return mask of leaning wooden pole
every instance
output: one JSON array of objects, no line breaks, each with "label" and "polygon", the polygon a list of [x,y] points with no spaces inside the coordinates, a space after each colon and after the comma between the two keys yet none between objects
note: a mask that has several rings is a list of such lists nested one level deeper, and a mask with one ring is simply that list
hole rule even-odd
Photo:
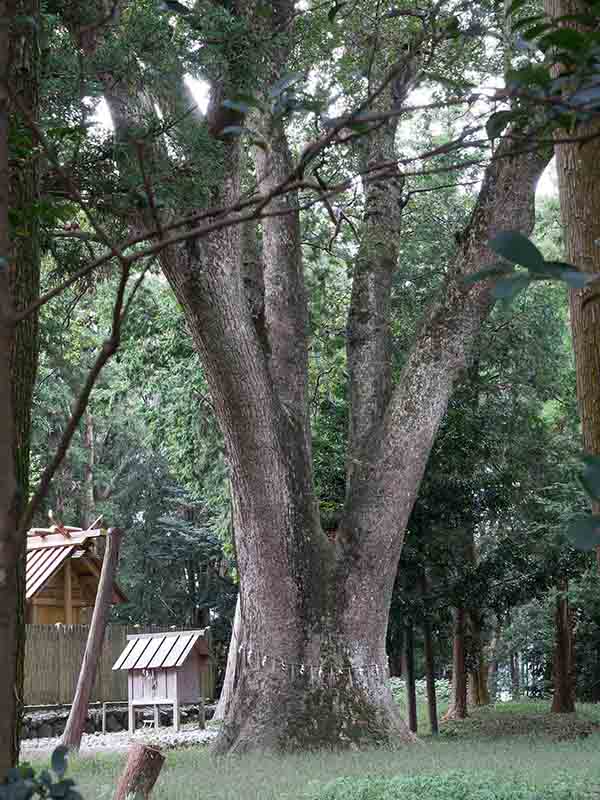
[{"label": "leaning wooden pole", "polygon": [[117,569],[122,532],[118,529],[109,529],[107,537],[107,543],[90,627],[74,699],[62,740],[62,744],[72,750],[79,750],[80,746],[91,694],[101,653]]},{"label": "leaning wooden pole", "polygon": [[213,717],[213,721],[220,721],[224,720],[233,695],[237,668],[238,654],[238,648],[241,640],[242,620],[241,611],[240,594],[238,594],[230,643],[229,648],[224,680],[219,699]]},{"label": "leaning wooden pole", "polygon": [[135,744],[130,748],[127,762],[120,777],[113,800],[148,800],[151,792],[163,766],[165,757],[157,747],[140,744]]}]

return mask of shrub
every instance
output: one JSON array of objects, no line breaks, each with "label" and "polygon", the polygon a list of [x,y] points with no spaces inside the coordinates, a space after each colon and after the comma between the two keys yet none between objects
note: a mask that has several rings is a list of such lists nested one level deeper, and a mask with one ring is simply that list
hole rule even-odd
[{"label": "shrub", "polygon": [[581,800],[589,795],[582,786],[558,784],[536,788],[523,781],[508,782],[492,774],[477,775],[457,772],[443,774],[412,777],[376,777],[368,778],[344,777],[323,785],[310,795],[310,800]]},{"label": "shrub", "polygon": [[[404,705],[406,701],[406,687],[405,682],[402,678],[396,677],[392,677],[390,681],[392,693],[396,702]],[[446,679],[436,679],[436,695],[438,701],[449,701],[451,696],[451,682]],[[426,682],[424,678],[415,681],[417,699],[426,700]]]},{"label": "shrub", "polygon": [[82,800],[81,795],[74,788],[75,783],[72,779],[64,777],[67,766],[67,748],[60,746],[52,753],[51,765],[52,771],[59,780],[54,780],[52,774],[47,769],[37,773],[29,763],[10,770],[4,780],[0,782],[0,800],[32,800],[36,798],[60,798],[64,800]]}]

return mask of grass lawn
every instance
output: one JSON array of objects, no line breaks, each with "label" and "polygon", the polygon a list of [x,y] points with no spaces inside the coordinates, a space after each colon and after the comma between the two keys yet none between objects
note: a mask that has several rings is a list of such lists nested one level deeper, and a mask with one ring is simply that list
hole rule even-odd
[{"label": "grass lawn", "polygon": [[[571,715],[551,715],[547,703],[505,703],[475,712],[468,721],[442,725],[442,734],[437,740],[424,735],[422,743],[397,750],[377,750],[337,753],[320,753],[283,757],[261,755],[213,760],[206,749],[168,751],[166,764],[153,794],[153,800],[276,800],[293,800],[317,796],[320,784],[345,776],[421,776],[444,775],[458,770],[469,781],[491,775],[491,783],[477,794],[477,798],[494,798],[493,788],[496,784],[525,783],[540,790],[540,800],[551,785],[567,792],[577,790],[577,797],[598,797],[600,793],[600,706],[580,706],[576,718]],[[86,800],[109,800],[113,794],[116,780],[125,756],[100,753],[94,757],[73,759],[70,771]],[[399,794],[372,794],[368,792],[343,794],[343,798],[399,797]],[[441,791],[441,800],[460,799],[465,796],[454,788],[450,794]],[[412,796],[414,792],[407,790],[404,796]]]}]

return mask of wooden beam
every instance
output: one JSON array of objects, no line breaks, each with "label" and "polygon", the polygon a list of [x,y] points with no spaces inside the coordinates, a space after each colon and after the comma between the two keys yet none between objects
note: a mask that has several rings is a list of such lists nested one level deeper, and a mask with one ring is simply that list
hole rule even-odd
[{"label": "wooden beam", "polygon": [[64,600],[65,620],[65,624],[69,625],[73,625],[73,604],[72,581],[72,569],[70,559],[66,560],[64,568]]},{"label": "wooden beam", "polygon": [[[63,608],[63,602],[60,598],[48,597],[36,597],[29,601],[28,601],[33,607],[40,606]],[[94,604],[91,602],[87,602],[84,600],[72,600],[72,608],[92,608]]]}]

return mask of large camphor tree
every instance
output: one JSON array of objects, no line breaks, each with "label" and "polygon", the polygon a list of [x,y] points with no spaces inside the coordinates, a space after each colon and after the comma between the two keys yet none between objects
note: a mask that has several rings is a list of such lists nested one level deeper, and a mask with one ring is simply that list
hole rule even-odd
[{"label": "large camphor tree", "polygon": [[[353,154],[363,175],[364,211],[347,320],[348,390],[351,410],[347,454],[347,498],[335,537],[322,532],[313,480],[308,388],[310,310],[304,282],[299,201],[294,191],[274,198],[266,207],[257,255],[255,231],[232,225],[190,245],[174,246],[160,255],[161,266],[184,311],[188,327],[202,361],[225,444],[231,478],[236,549],[241,580],[242,631],[234,689],[216,749],[223,752],[267,747],[285,749],[410,739],[385,680],[385,639],[390,601],[405,529],[439,424],[493,302],[489,283],[466,285],[463,279],[497,260],[485,243],[498,231],[508,229],[529,233],[533,227],[535,185],[550,156],[534,147],[517,149],[509,138],[499,145],[483,176],[481,190],[440,295],[424,313],[422,325],[397,382],[392,382],[390,312],[391,283],[398,266],[404,178],[397,164],[396,133],[399,111],[419,79],[429,54],[443,39],[434,14],[412,32],[392,19],[393,34],[386,33],[384,16],[376,20],[376,33],[362,39],[370,65],[366,90],[374,96],[368,107],[377,121],[359,140]],[[245,137],[223,134],[223,127],[244,125],[244,114],[222,103],[241,94],[258,96],[258,75],[270,87],[290,73],[298,27],[294,3],[284,0],[265,6],[252,0],[206,5],[226,11],[238,35],[223,41],[218,66],[209,74],[211,90],[207,116],[185,120],[210,147],[210,207],[234,204],[243,190],[252,157],[259,189],[263,194],[312,172],[311,150],[295,160],[285,124],[265,107],[249,109],[258,144],[249,154]],[[104,60],[101,73],[121,152],[126,151],[153,105],[151,87],[135,92],[136,76],[108,70]],[[174,105],[185,97],[181,73],[172,72],[167,92]],[[153,174],[159,174],[169,153],[155,148]],[[130,157],[119,162],[123,171],[133,162]],[[196,210],[178,206],[177,214]]]},{"label": "large camphor tree", "polygon": [[[178,3],[166,3],[176,19],[143,2],[51,5],[73,36],[84,77],[104,92],[116,131],[112,157],[130,199],[143,187],[141,203],[106,207],[134,232],[207,209],[234,207],[253,184],[265,198],[259,209],[260,227],[240,213],[212,212],[216,231],[193,241],[188,236],[158,253],[161,267],[183,309],[188,328],[203,365],[225,445],[230,472],[236,549],[241,581],[241,632],[235,683],[217,748],[221,752],[270,747],[285,749],[411,739],[386,683],[385,639],[390,601],[404,534],[436,433],[455,385],[467,365],[479,330],[494,306],[490,282],[470,284],[464,279],[497,261],[486,242],[500,230],[532,231],[535,185],[550,156],[533,145],[514,147],[523,130],[513,126],[483,171],[480,191],[439,294],[423,312],[423,322],[397,379],[392,379],[391,291],[399,260],[405,177],[399,166],[396,135],[402,107],[436,60],[455,61],[464,49],[454,11],[465,11],[464,4],[436,3],[424,10],[407,4],[393,14],[368,4],[338,27],[340,3],[328,15],[334,41],[329,45],[327,10],[319,6],[299,12],[291,0],[200,2],[193,11]],[[314,482],[309,411],[310,307],[304,280],[301,207],[310,188],[331,205],[327,156],[346,139],[349,168],[362,176],[363,215],[355,257],[346,332],[350,411],[346,502],[334,536],[323,533]],[[295,155],[297,131],[281,112],[293,106],[290,72],[298,63],[308,73],[310,56],[299,57],[306,18],[321,14],[323,48],[337,44],[347,53],[358,48],[363,65],[346,105],[367,111],[360,123],[320,129],[318,143]],[[188,63],[199,63],[211,89],[207,114],[191,113],[185,79],[186,61],[177,57],[183,41],[188,47]],[[158,123],[158,109],[171,120],[166,132]]]}]

